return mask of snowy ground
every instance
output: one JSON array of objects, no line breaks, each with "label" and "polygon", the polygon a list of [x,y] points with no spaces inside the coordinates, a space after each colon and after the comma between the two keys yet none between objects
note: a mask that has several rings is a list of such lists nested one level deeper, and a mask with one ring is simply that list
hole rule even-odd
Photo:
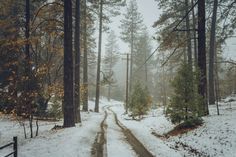
[{"label": "snowy ground", "polygon": [[115,112],[119,114],[119,119],[139,138],[151,152],[157,156],[166,157],[171,157],[184,156],[189,157],[198,156],[221,157],[236,157],[236,106],[236,102],[226,102],[228,103],[220,102],[220,115],[218,116],[216,112],[216,106],[210,106],[210,115],[204,118],[204,125],[195,130],[189,132],[185,134],[174,137],[171,137],[167,139],[162,139],[155,137],[150,133],[154,131],[158,134],[162,135],[173,129],[174,125],[172,124],[164,117],[162,109],[158,109],[149,113],[143,120],[139,121],[127,120],[129,118],[127,116],[123,115],[124,111],[122,108],[122,103],[117,102],[113,102],[113,107],[112,108]]},{"label": "snowy ground", "polygon": [[[227,103],[221,103],[220,108],[220,113],[219,117],[216,113],[216,107],[214,106],[210,106],[210,116],[206,117],[204,117],[204,120],[205,124],[201,127],[186,134],[168,139],[167,141],[170,145],[171,146],[176,145],[176,142],[180,142],[186,144],[191,147],[198,150],[198,151],[202,152],[201,156],[220,157],[236,157],[236,106],[236,102],[231,102],[231,104]],[[188,154],[185,150],[183,154]],[[189,156],[193,155],[190,152]],[[181,150],[182,149],[183,151],[183,147],[179,149]],[[186,148],[187,151],[190,148]]]},{"label": "snowy ground", "polygon": [[[128,117],[127,116],[123,114],[125,112],[122,106],[122,103],[113,101],[115,102],[112,102],[113,107],[111,109],[116,112],[119,116],[119,120],[128,128],[134,133],[139,140],[143,142],[144,146],[154,155],[158,157],[181,157],[181,156],[178,152],[173,149],[169,148],[161,139],[157,138],[153,135],[150,133],[154,130],[152,129],[160,128],[160,131],[163,132],[173,128],[170,122],[169,122],[164,118],[160,112],[161,111],[154,111],[157,113],[151,113],[147,116],[141,121],[130,120],[130,117],[127,121]],[[159,113],[161,116],[159,117],[155,116]]]},{"label": "snowy ground", "polygon": [[[10,142],[13,136],[18,136],[19,140],[19,157],[91,157],[91,149],[95,139],[97,131],[100,127],[99,125],[103,118],[103,113],[86,113],[82,112],[81,115],[83,123],[73,128],[64,129],[56,130],[50,130],[56,125],[54,124],[62,125],[62,122],[40,122],[40,127],[39,136],[33,139],[24,139],[23,133],[23,129],[17,122],[13,121],[9,121],[9,119],[5,117],[0,117],[0,146]],[[5,149],[0,151],[0,156],[4,156],[7,152],[11,152],[13,148]],[[93,102],[90,102],[90,107],[92,107]]]},{"label": "snowy ground", "polygon": [[[116,112],[120,121],[135,134],[135,135],[152,154],[158,157],[192,157],[199,156],[222,157],[236,157],[236,102],[226,103],[220,103],[220,116],[216,115],[216,106],[210,106],[210,116],[204,117],[204,125],[194,130],[182,135],[171,137],[167,139],[154,136],[152,132],[162,135],[173,129],[174,125],[169,122],[163,114],[163,110],[160,108],[156,110],[153,110],[140,121],[132,120],[124,114],[123,102],[113,101],[109,102],[105,99],[100,100],[100,113],[95,113],[91,112],[87,113],[82,112],[81,115],[83,120],[82,124],[73,128],[56,130],[51,130],[55,124],[62,125],[62,122],[40,122],[40,129],[39,136],[33,139],[24,139],[23,133],[23,129],[17,121],[10,120],[9,118],[0,114],[0,146],[1,146],[11,141],[13,136],[18,136],[19,140],[19,157],[87,157],[91,156],[91,150],[96,136],[100,129],[100,124],[104,117],[104,113],[102,107],[108,105],[112,110]],[[108,116],[106,122],[107,126],[106,133],[107,142],[105,148],[108,157],[114,157],[118,156],[127,157],[135,157],[136,155],[131,146],[127,142],[119,127],[115,123],[111,112],[108,111]],[[0,150],[0,157],[11,151],[10,147],[9,149]],[[94,106],[94,102],[90,102],[90,107],[92,110]]]},{"label": "snowy ground", "polygon": [[124,135],[123,135],[121,130],[115,123],[114,117],[112,113],[110,112],[108,112],[107,123],[108,128],[107,129],[107,153],[108,157],[135,157],[136,155],[134,151],[133,151],[131,146],[126,142]]}]

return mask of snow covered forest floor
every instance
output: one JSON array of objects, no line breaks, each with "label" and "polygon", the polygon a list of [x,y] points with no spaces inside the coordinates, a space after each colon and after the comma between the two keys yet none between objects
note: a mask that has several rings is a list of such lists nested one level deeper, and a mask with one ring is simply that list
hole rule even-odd
[{"label": "snow covered forest floor", "polygon": [[[105,109],[108,114],[105,122],[106,124],[106,144],[105,148],[107,157],[133,157],[137,156],[135,152],[127,141],[120,128],[115,124],[115,120],[111,111],[114,111],[117,115],[119,121],[134,134],[139,141],[156,157],[193,157],[197,156],[206,157],[234,157],[236,153],[236,101],[226,103],[222,102],[220,104],[220,115],[216,115],[216,106],[210,106],[210,115],[204,118],[204,124],[196,129],[180,135],[167,137],[161,136],[163,135],[171,130],[175,127],[163,114],[163,109],[159,108],[151,111],[139,121],[132,119],[123,113],[125,112],[122,102],[114,101],[109,102],[105,99],[100,100],[100,113],[88,112],[81,112],[82,123],[73,128],[65,129],[51,130],[56,125],[62,125],[62,121],[52,122],[40,121],[39,136],[32,139],[24,139],[23,129],[18,122],[5,115],[0,115],[0,146],[9,143],[12,139],[13,136],[18,136],[19,146],[19,157],[90,157],[96,136],[100,129],[100,124],[104,118],[105,112]],[[0,151],[0,156],[3,156],[12,150],[12,148],[8,148]],[[94,102],[90,102],[90,109],[93,109]]]}]

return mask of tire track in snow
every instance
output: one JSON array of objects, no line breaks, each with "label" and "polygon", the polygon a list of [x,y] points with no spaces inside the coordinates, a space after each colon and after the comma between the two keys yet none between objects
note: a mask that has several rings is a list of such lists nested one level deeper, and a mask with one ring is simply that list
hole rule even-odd
[{"label": "tire track in snow", "polygon": [[107,109],[108,117],[106,121],[108,127],[107,128],[107,153],[109,157],[138,157],[138,156],[126,139],[123,132],[119,126],[115,123],[115,119],[112,112],[108,110]]},{"label": "tire track in snow", "polygon": [[127,128],[118,120],[117,115],[114,111],[109,108],[112,106],[108,107],[108,110],[112,112],[115,120],[115,122],[121,129],[123,133],[126,138],[126,139],[132,147],[136,153],[137,153],[139,157],[153,157],[155,156],[151,154],[139,140],[135,137],[131,131]]},{"label": "tire track in snow", "polygon": [[101,131],[97,133],[97,135],[95,139],[95,141],[92,148],[91,155],[93,157],[107,157],[107,149],[106,145],[107,141],[106,135],[107,125],[105,122],[107,118],[108,114],[106,110],[104,110],[106,106],[105,106],[101,109],[103,109],[105,114],[104,118],[100,124],[100,127]]}]

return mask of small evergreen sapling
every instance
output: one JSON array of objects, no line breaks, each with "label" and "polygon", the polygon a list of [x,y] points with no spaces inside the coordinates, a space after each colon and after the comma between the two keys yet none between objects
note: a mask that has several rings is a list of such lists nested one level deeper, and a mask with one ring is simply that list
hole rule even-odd
[{"label": "small evergreen sapling", "polygon": [[173,79],[172,85],[174,88],[174,94],[171,99],[170,105],[168,107],[167,111],[167,115],[171,120],[174,123],[180,123],[183,121],[185,122],[190,120],[191,119],[198,119],[198,118],[201,114],[201,109],[200,107],[203,101],[203,98],[198,94],[197,89],[199,81],[198,76],[199,76],[198,71],[197,69],[196,72],[191,72],[190,66],[186,63],[182,63],[182,64],[178,71],[177,75],[174,80]]},{"label": "small evergreen sapling", "polygon": [[152,102],[148,92],[147,88],[142,88],[141,84],[139,82],[135,84],[134,90],[131,96],[130,102],[129,104],[129,108],[132,114],[132,117],[139,116],[140,119],[142,115],[146,114],[150,107]]}]

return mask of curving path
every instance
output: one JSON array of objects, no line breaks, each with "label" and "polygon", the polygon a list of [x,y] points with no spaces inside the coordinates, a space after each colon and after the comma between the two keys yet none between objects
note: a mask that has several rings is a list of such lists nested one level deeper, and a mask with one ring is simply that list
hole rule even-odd
[{"label": "curving path", "polygon": [[98,132],[92,150],[92,157],[118,157],[122,156],[127,157],[154,157],[145,147],[134,135],[134,134],[119,121],[116,114],[111,108],[113,106],[104,106],[103,108],[105,115],[103,120],[100,125],[101,130]]}]

